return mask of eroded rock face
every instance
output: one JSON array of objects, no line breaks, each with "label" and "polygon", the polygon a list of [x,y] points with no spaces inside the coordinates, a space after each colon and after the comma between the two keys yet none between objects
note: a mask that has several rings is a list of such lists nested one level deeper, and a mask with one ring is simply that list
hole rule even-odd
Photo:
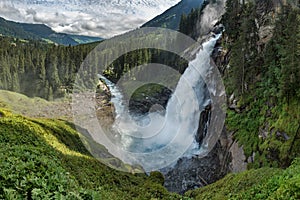
[{"label": "eroded rock face", "polygon": [[193,31],[192,35],[196,35],[198,39],[198,41],[202,41],[206,36],[208,34],[212,31],[213,31],[217,30],[216,26],[219,22],[220,21],[222,16],[225,12],[225,8],[226,0],[210,0],[202,11],[203,13],[199,19]]},{"label": "eroded rock face", "polygon": [[[220,140],[215,146],[211,152],[209,152],[207,156],[203,157],[199,157],[195,156],[191,158],[180,158],[172,169],[166,169],[163,172],[165,176],[165,186],[168,190],[172,192],[176,192],[182,194],[187,191],[193,189],[205,186],[214,182],[224,177],[229,171],[229,166],[228,164],[231,159],[231,156],[228,150],[228,143],[225,141],[224,143]],[[222,137],[226,137],[226,132],[223,133]]]},{"label": "eroded rock face", "polygon": [[196,141],[200,144],[198,145],[201,146],[202,142],[206,135],[209,121],[210,117],[211,107],[211,105],[207,105],[203,111],[201,112],[200,117],[198,128],[198,129],[197,133],[195,137]]},{"label": "eroded rock face", "polygon": [[260,52],[265,48],[265,44],[271,39],[273,35],[274,25],[276,17],[276,13],[278,10],[278,6],[282,5],[277,3],[279,3],[280,2],[272,1],[256,1],[256,20],[255,18],[256,27],[258,31],[259,40],[257,44],[259,53]]},{"label": "eroded rock face", "polygon": [[231,161],[229,164],[228,168],[230,172],[236,173],[241,172],[247,170],[247,166],[246,157],[244,153],[243,146],[239,146],[239,144],[232,138],[232,134],[230,134],[229,138],[228,136],[228,141],[231,145],[230,144],[229,152],[231,156]]},{"label": "eroded rock face", "polygon": [[140,95],[143,97],[137,99],[131,98],[129,101],[129,109],[130,113],[138,114],[143,115],[149,112],[157,111],[157,109],[161,109],[158,111],[164,111],[166,108],[168,101],[172,94],[172,92],[171,90],[167,88],[163,88],[160,92],[150,95],[147,94],[147,93]]}]

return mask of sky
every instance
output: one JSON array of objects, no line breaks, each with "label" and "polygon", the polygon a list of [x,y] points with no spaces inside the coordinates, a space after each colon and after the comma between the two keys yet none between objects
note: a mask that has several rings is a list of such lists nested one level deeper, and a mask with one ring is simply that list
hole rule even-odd
[{"label": "sky", "polygon": [[0,0],[0,16],[8,20],[30,23],[42,23],[47,25],[55,31],[76,34],[102,37],[103,38],[109,38],[123,33],[136,28],[160,14],[181,0]]}]

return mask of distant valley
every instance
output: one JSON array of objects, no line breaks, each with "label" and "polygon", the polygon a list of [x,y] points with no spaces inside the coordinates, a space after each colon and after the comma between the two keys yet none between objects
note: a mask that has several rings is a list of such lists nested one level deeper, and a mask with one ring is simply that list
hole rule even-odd
[{"label": "distant valley", "polygon": [[85,36],[79,35],[75,35],[63,33],[58,33],[54,31],[49,27],[43,24],[38,24],[20,23],[6,20],[6,19],[0,17],[0,33],[4,36],[8,36],[26,40],[39,40],[44,41],[48,43],[54,43],[67,46],[69,45],[74,46],[74,45],[90,43],[100,41],[104,38],[96,37]]},{"label": "distant valley", "polygon": [[[72,34],[62,33],[58,33],[48,26],[42,23],[38,24],[16,22],[8,20],[0,16],[0,35],[7,36],[27,40],[38,40],[43,41],[49,43],[54,43],[67,46],[69,45],[73,46],[81,44],[93,43],[94,42],[102,41],[105,38]],[[167,28],[175,30],[179,30],[180,21],[182,16],[190,13],[192,9],[196,9],[202,6],[204,2],[203,0],[182,0],[177,4],[170,8],[160,15],[154,18],[140,27],[158,27]]]}]

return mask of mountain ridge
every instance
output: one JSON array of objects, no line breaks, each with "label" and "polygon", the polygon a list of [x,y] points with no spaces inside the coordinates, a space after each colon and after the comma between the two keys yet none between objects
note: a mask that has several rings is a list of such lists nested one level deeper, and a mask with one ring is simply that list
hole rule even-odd
[{"label": "mountain ridge", "polygon": [[80,35],[76,35],[64,33],[58,33],[51,29],[51,28],[44,24],[37,24],[23,23],[6,20],[5,18],[1,17],[0,18],[0,34],[7,36],[15,37],[20,39],[31,40],[40,40],[47,41],[51,43],[55,43],[63,45],[71,45],[71,46],[88,43],[99,41],[103,40],[103,38],[87,36]]},{"label": "mountain ridge", "polygon": [[174,30],[178,30],[181,18],[182,15],[186,15],[190,13],[192,9],[195,9],[201,7],[204,1],[205,0],[182,0],[177,4],[173,6],[167,10],[163,13],[157,16],[151,20],[142,25],[141,27],[156,27],[169,28]]}]

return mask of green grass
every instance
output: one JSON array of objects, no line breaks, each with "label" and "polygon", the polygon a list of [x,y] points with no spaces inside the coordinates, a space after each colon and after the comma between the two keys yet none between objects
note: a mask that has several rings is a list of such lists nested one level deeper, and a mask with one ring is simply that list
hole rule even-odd
[{"label": "green grass", "polygon": [[19,108],[19,110],[28,110],[27,106],[28,107],[33,107],[37,102],[41,106],[49,104],[49,102],[43,99],[39,98],[29,98],[26,96],[18,93],[5,90],[0,90],[0,103],[8,105],[5,107],[9,107],[11,109],[15,107]]},{"label": "green grass", "polygon": [[36,97],[34,98],[30,98],[22,94],[5,90],[0,90],[0,107],[9,109],[13,111],[14,113],[29,116],[41,117],[54,118],[61,118],[70,120],[72,114],[70,108],[68,100],[63,100],[63,99],[55,101],[50,102],[44,99]]},{"label": "green grass", "polygon": [[217,200],[232,199],[236,200],[240,199],[247,200],[247,199],[252,200],[279,199],[300,199],[300,159],[296,159],[292,165],[285,170],[273,168],[263,168],[255,170],[254,169],[237,174],[230,174],[221,180],[208,186],[192,191],[187,192],[186,196],[197,199],[213,199]]},{"label": "green grass", "polygon": [[25,117],[13,114],[1,108],[0,129],[0,199],[60,199],[64,198],[69,199],[125,199],[129,197],[132,199],[149,199],[153,198],[166,199],[179,199],[179,195],[168,193],[159,181],[155,182],[156,178],[149,177],[144,174],[133,174],[117,171],[110,168],[91,156],[81,141],[79,133],[75,131],[69,123],[61,120],[35,119]]}]

